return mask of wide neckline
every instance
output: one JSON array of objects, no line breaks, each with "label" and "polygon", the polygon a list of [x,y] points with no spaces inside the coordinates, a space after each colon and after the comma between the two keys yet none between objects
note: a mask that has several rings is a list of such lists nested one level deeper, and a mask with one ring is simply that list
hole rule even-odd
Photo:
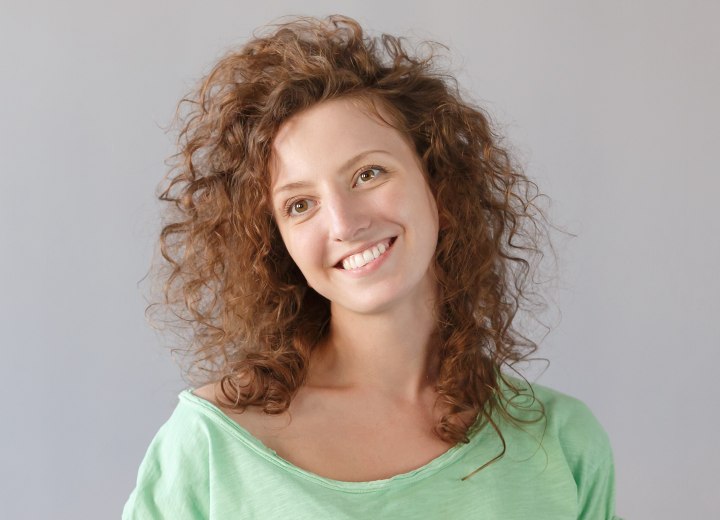
[{"label": "wide neckline", "polygon": [[383,489],[392,486],[402,486],[410,484],[431,476],[452,463],[473,447],[486,429],[477,427],[481,419],[480,414],[468,434],[469,442],[457,444],[425,464],[413,470],[383,479],[368,481],[343,481],[322,476],[293,464],[279,455],[276,451],[268,447],[258,438],[231,418],[216,405],[196,395],[189,388],[182,391],[179,396],[180,400],[196,408],[207,417],[256,453],[263,458],[292,474],[326,487],[352,493],[365,493]]}]

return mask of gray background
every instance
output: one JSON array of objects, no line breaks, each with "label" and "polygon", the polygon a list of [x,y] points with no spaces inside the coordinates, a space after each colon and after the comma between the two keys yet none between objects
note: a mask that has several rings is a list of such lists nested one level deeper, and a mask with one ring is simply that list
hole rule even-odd
[{"label": "gray background", "polygon": [[552,362],[539,381],[587,401],[607,430],[616,454],[618,513],[629,519],[707,518],[719,513],[717,385],[720,339],[717,268],[720,263],[717,161],[711,154],[720,141],[718,3],[713,1],[477,2],[267,2],[123,1],[3,2],[0,11],[0,149],[2,156],[0,191],[0,317],[3,335],[0,377],[5,390],[0,438],[0,499],[4,518],[118,518],[148,442],[175,405],[176,395],[185,385],[160,338],[145,323],[141,281],[150,263],[158,229],[158,205],[153,197],[173,141],[165,132],[177,101],[227,48],[245,40],[253,29],[281,15],[343,13],[356,17],[370,29],[442,41],[452,47],[452,65],[464,85],[500,122],[530,174],[553,200],[551,219],[579,237],[558,239],[560,277],[550,292],[563,317],[539,351]]}]

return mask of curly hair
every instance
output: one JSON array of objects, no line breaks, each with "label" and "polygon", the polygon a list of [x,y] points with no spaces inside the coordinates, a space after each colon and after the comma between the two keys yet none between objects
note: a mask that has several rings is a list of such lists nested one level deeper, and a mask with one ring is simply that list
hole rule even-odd
[{"label": "curly hair", "polygon": [[407,40],[389,35],[368,37],[356,21],[338,15],[324,19],[300,18],[276,26],[220,59],[195,92],[181,101],[178,108],[179,147],[159,199],[174,203],[159,237],[167,274],[163,302],[192,331],[189,346],[192,363],[218,381],[226,403],[235,410],[258,405],[268,414],[283,413],[306,377],[310,353],[328,331],[330,303],[308,286],[286,250],[275,223],[270,203],[268,163],[274,136],[288,118],[321,101],[350,96],[382,107],[392,116],[389,124],[409,137],[421,159],[438,206],[440,227],[434,267],[439,286],[434,354],[438,365],[433,379],[437,394],[450,411],[435,427],[435,433],[448,443],[468,442],[470,425],[458,418],[469,412],[481,416],[503,437],[491,415],[495,408],[506,414],[512,399],[502,399],[501,380],[518,395],[519,389],[500,371],[533,354],[538,345],[518,332],[513,321],[526,292],[535,256],[541,256],[542,213],[537,206],[538,188],[515,163],[483,110],[463,100],[453,76],[435,70],[435,52],[420,57],[407,51]]}]

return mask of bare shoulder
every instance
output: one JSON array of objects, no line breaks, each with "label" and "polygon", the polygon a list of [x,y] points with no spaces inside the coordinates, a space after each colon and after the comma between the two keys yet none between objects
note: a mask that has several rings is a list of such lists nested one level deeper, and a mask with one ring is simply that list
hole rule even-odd
[{"label": "bare shoulder", "polygon": [[280,415],[275,416],[264,413],[261,407],[257,406],[250,406],[242,410],[234,409],[230,404],[223,394],[220,382],[213,382],[197,388],[193,390],[193,394],[211,403],[220,409],[231,419],[272,448],[273,443],[273,439],[277,434],[277,430],[286,427],[288,423],[287,417]]},{"label": "bare shoulder", "polygon": [[213,382],[200,387],[193,390],[192,393],[197,396],[217,406],[220,406],[220,401],[218,396],[222,395],[220,389],[220,384],[217,382]]},{"label": "bare shoulder", "polygon": [[[199,387],[192,391],[193,394],[207,401],[224,410],[229,407],[231,402],[228,399],[223,392],[221,381],[214,381]],[[247,374],[239,374],[234,377],[239,380],[241,385],[247,385],[250,381],[250,376]]]}]

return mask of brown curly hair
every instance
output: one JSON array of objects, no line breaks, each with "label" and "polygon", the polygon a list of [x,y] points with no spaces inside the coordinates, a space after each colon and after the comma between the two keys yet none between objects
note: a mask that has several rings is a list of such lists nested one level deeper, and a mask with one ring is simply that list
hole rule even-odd
[{"label": "brown curly hair", "polygon": [[280,24],[220,59],[195,93],[182,100],[178,108],[179,150],[159,199],[174,203],[160,235],[160,247],[167,271],[163,302],[192,330],[189,349],[193,366],[220,383],[222,395],[232,409],[260,406],[268,414],[282,413],[305,380],[310,354],[329,328],[330,303],[308,286],[286,250],[271,213],[268,164],[273,138],[285,120],[316,103],[345,96],[367,101],[367,106],[380,105],[392,116],[391,125],[411,138],[439,207],[440,228],[434,266],[439,285],[434,353],[438,364],[433,380],[438,395],[450,411],[436,427],[436,435],[450,443],[467,442],[470,425],[458,419],[464,413],[480,414],[503,437],[491,416],[495,408],[506,414],[511,401],[502,399],[501,380],[518,395],[519,389],[501,372],[536,351],[537,344],[520,334],[512,324],[523,300],[530,301],[526,291],[533,258],[541,255],[542,213],[534,202],[540,194],[502,146],[486,112],[463,100],[453,76],[436,71],[433,51],[422,57],[408,53],[406,40],[388,35],[369,38],[356,21],[346,17],[332,16],[325,19],[301,18]]}]

